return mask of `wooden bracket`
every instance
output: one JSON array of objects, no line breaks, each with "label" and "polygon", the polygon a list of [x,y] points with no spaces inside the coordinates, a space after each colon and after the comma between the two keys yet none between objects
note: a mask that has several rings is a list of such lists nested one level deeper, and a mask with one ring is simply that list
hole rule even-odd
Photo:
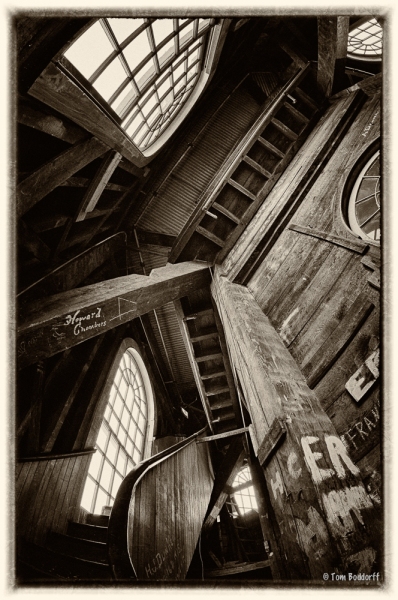
[{"label": "wooden bracket", "polygon": [[279,445],[286,435],[286,429],[283,421],[278,418],[275,418],[272,423],[268,430],[268,431],[258,449],[257,455],[260,465],[264,465],[269,459],[271,455],[278,445]]}]

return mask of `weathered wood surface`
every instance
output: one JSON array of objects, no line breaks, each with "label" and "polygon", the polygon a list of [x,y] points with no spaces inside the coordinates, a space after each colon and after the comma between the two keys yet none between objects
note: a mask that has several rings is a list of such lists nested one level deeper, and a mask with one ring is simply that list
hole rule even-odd
[{"label": "weathered wood surface", "polygon": [[242,157],[249,149],[271,118],[277,107],[283,102],[286,93],[292,88],[297,85],[304,75],[308,64],[306,67],[300,70],[288,83],[274,91],[264,104],[262,113],[241,141],[224,162],[222,167],[201,196],[197,204],[197,208],[190,217],[181,233],[177,238],[170,255],[170,261],[175,262],[178,258],[199,224],[205,213],[217,196],[225,182],[230,176],[236,168]]},{"label": "weathered wood surface", "polygon": [[[376,518],[374,506],[361,481],[359,469],[351,460],[344,445],[313,391],[309,389],[303,375],[276,332],[247,289],[229,282],[217,268],[212,289],[224,325],[233,363],[238,372],[251,417],[258,444],[262,443],[275,417],[282,419],[286,428],[286,438],[265,465],[264,471],[276,520],[280,530],[280,547],[287,560],[287,568],[291,579],[322,580],[323,573],[340,568],[344,573],[359,554],[366,561],[366,572],[372,572],[373,562],[381,545],[380,532],[374,531],[373,524]],[[355,522],[349,511],[356,513]]]},{"label": "weathered wood surface", "polygon": [[328,147],[345,114],[349,112],[355,96],[350,96],[350,98],[330,107],[294,158],[282,176],[272,190],[235,245],[230,251],[223,263],[223,269],[233,280],[242,269],[260,241],[268,232],[272,233],[273,222],[284,206],[288,204],[294,190],[298,190],[307,177],[309,166],[314,163],[323,150]]},{"label": "weathered wood surface", "polygon": [[130,275],[57,294],[46,299],[32,302],[30,308],[26,310],[23,321],[18,328],[18,356],[21,368],[43,357],[50,356],[129,321],[207,284],[210,276],[207,265],[195,263],[182,263],[178,265],[171,265],[153,270],[149,276]]},{"label": "weathered wood surface", "polygon": [[19,465],[15,488],[16,508],[16,533],[25,540],[44,545],[48,529],[62,533],[66,532],[68,519],[72,519],[91,458],[91,454],[87,454],[55,460],[24,462]]},{"label": "weathered wood surface", "polygon": [[77,222],[85,219],[87,213],[92,212],[100,198],[100,197],[113,173],[123,157],[119,153],[110,151],[103,159],[100,166],[93,179],[92,179],[79,207],[79,213],[76,219]]},{"label": "weathered wood surface", "polygon": [[314,237],[318,239],[322,239],[328,242],[351,250],[359,254],[363,254],[367,250],[368,246],[365,241],[361,240],[349,240],[333,234],[308,227],[292,223],[289,225],[289,229],[300,233]]},{"label": "weathered wood surface", "polygon": [[337,93],[332,96],[331,101],[354,93],[359,90],[363,91],[370,96],[375,95],[381,93],[382,87],[382,73],[378,73],[378,74],[368,77],[345,89]]},{"label": "weathered wood surface", "polygon": [[108,148],[112,148],[134,164],[140,167],[148,162],[137,149],[126,134],[91,100],[86,93],[82,90],[54,63],[50,63],[35,82],[29,91],[30,95],[50,106],[103,141]]},{"label": "weathered wood surface", "polygon": [[237,563],[233,564],[227,563],[221,568],[212,570],[210,571],[206,571],[206,577],[224,577],[230,575],[234,575],[268,567],[270,567],[271,562],[269,559],[264,561],[250,562]]},{"label": "weathered wood surface", "polygon": [[318,68],[317,77],[318,85],[327,98],[332,94],[332,90],[340,90],[344,83],[345,65],[346,59],[349,28],[349,17],[337,16],[323,16],[318,18]]},{"label": "weathered wood surface", "polygon": [[176,580],[184,579],[195,550],[213,486],[213,476],[207,444],[196,444],[197,434],[149,459],[134,469],[123,481],[116,498],[109,525],[110,562],[116,579],[136,578],[143,581]]},{"label": "weathered wood surface", "polygon": [[94,137],[78,142],[44,165],[27,177],[17,186],[16,208],[18,218],[24,214],[38,202],[75,173],[94,160],[106,152],[107,148],[105,144]]},{"label": "weathered wood surface", "polygon": [[72,289],[78,285],[96,269],[107,260],[126,245],[127,237],[124,232],[120,232],[96,244],[82,253],[61,265],[21,292],[17,296],[23,304],[30,299],[43,297]]}]

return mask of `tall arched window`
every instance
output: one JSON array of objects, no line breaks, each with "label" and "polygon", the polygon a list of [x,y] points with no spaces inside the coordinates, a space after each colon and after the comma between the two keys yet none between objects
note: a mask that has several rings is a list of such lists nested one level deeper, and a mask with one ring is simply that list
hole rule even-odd
[{"label": "tall arched window", "polygon": [[258,507],[249,466],[245,465],[238,473],[232,485],[232,493],[235,504],[239,511],[239,513],[243,515],[252,510],[258,510]]},{"label": "tall arched window", "polygon": [[81,502],[82,507],[92,513],[100,514],[104,506],[112,506],[118,489],[123,479],[131,469],[148,455],[153,428],[154,416],[152,392],[148,374],[142,359],[132,340],[124,340],[114,362],[110,375],[111,380],[106,388],[107,402],[104,415],[95,446],[96,450],[91,460]]},{"label": "tall arched window", "polygon": [[147,156],[155,152],[170,136],[193,105],[207,83],[214,57],[221,25],[218,19],[211,18],[99,18],[70,45],[59,61],[106,111],[109,115],[127,134],[143,154]]}]

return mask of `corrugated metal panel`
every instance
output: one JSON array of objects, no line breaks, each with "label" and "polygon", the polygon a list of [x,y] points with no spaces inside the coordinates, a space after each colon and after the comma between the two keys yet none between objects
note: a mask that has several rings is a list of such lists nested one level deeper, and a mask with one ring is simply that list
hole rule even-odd
[{"label": "corrugated metal panel", "polygon": [[[195,383],[192,371],[180,329],[173,303],[169,303],[156,310],[157,316],[161,330],[176,382],[183,387],[195,387]],[[166,365],[168,365],[167,358],[159,332],[154,314],[151,312],[149,316],[158,345],[164,359]],[[172,372],[170,376],[172,379]]]},{"label": "corrugated metal panel", "polygon": [[199,199],[231,151],[244,135],[259,113],[259,106],[251,96],[244,88],[240,86],[216,115],[209,123],[206,129],[206,134],[201,137],[188,155],[177,166],[141,217],[138,223],[141,228],[175,235],[179,234],[195,208]]}]

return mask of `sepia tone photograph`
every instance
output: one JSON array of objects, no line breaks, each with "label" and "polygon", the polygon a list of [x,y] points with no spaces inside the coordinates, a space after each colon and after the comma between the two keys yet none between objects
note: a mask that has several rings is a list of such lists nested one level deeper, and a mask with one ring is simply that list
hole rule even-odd
[{"label": "sepia tone photograph", "polygon": [[12,172],[12,301],[15,307],[15,339],[12,472],[13,481],[12,587],[17,590],[110,588],[281,589],[300,588],[382,590],[387,584],[385,478],[383,459],[382,329],[384,284],[381,280],[381,202],[386,154],[382,128],[388,82],[384,76],[390,26],[388,9],[296,10],[227,10],[172,9],[14,10],[10,14]]}]

